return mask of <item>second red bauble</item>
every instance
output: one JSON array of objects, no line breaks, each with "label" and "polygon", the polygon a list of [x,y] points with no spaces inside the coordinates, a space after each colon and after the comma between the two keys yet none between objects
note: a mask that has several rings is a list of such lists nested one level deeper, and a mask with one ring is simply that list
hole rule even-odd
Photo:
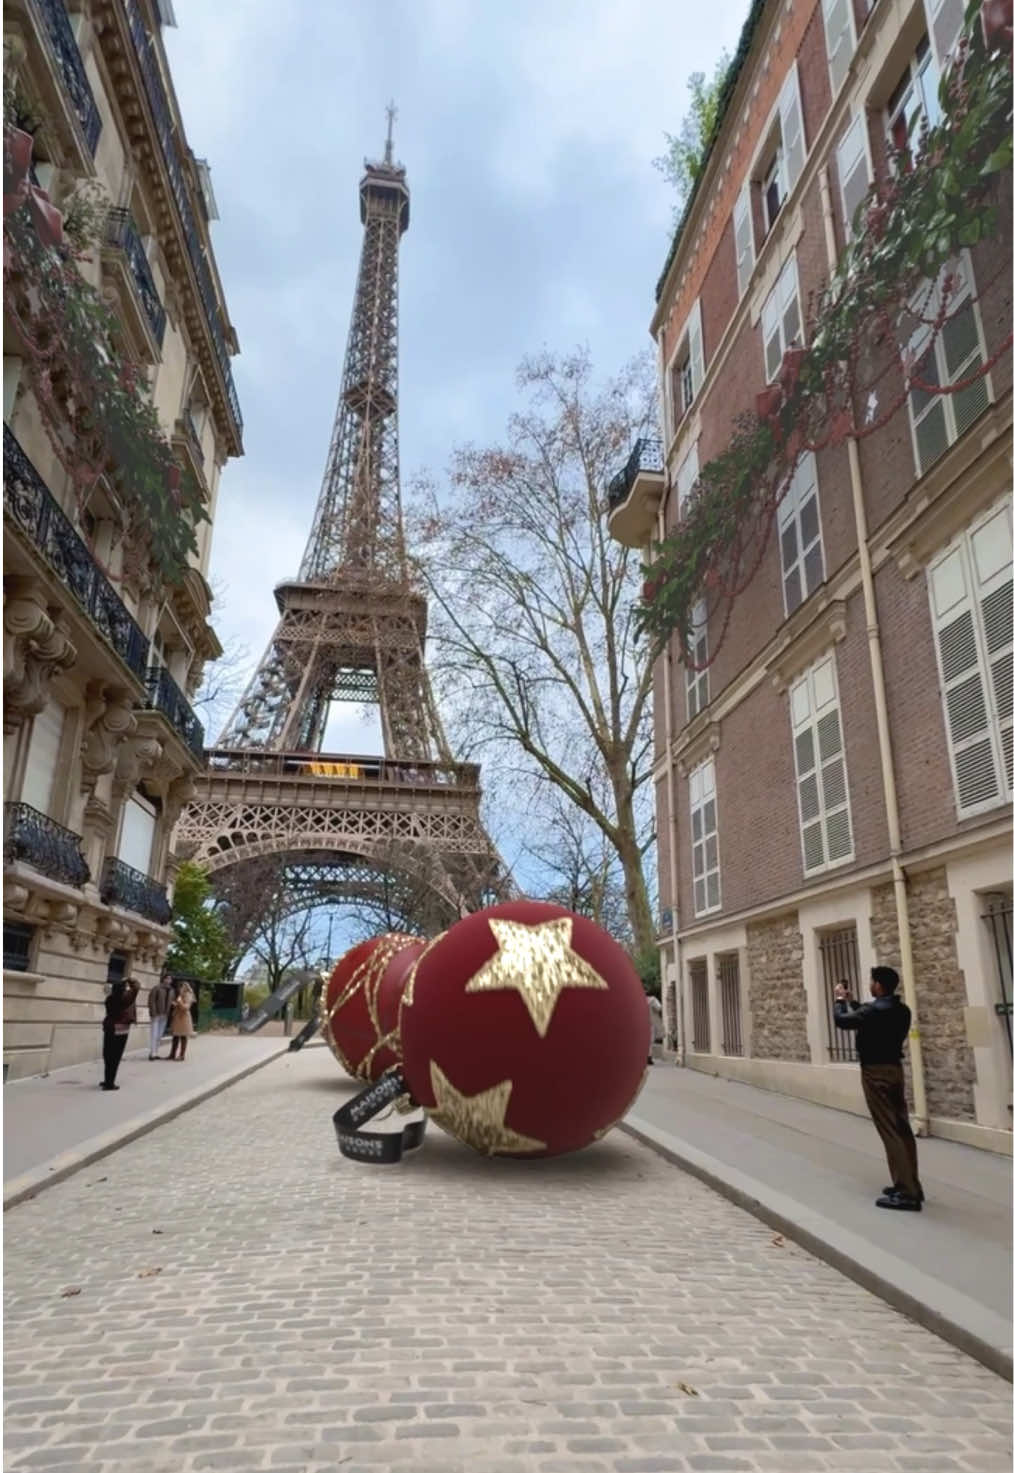
[{"label": "second red bauble", "polygon": [[365,1080],[376,1080],[399,1059],[398,1016],[402,993],[413,962],[426,945],[420,938],[400,933],[389,933],[359,944],[343,955],[335,965],[322,998],[322,1032],[332,1051],[350,1076]]}]

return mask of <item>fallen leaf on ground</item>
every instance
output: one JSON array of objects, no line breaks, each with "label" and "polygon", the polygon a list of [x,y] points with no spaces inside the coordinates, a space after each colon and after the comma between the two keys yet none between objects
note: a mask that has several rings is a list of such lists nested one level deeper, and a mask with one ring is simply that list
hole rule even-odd
[{"label": "fallen leaf on ground", "polygon": [[155,1267],[143,1270],[138,1273],[138,1278],[146,1278],[159,1275],[162,1271],[162,1267]]},{"label": "fallen leaf on ground", "polygon": [[681,1381],[677,1383],[678,1388],[688,1396],[695,1397],[699,1396],[697,1389],[687,1383]]},{"label": "fallen leaf on ground", "polygon": [[81,1287],[67,1287],[61,1291],[61,1297],[71,1297],[81,1294]]},{"label": "fallen leaf on ground", "polygon": [[160,1235],[163,1233],[163,1229],[155,1228],[151,1230],[154,1235]]},{"label": "fallen leaf on ground", "polygon": [[784,1242],[784,1236],[781,1234],[775,1234],[771,1240],[772,1246],[783,1246]]},{"label": "fallen leaf on ground", "polygon": [[96,1181],[87,1183],[86,1184],[87,1187],[91,1187],[92,1185],[104,1183],[109,1179],[105,1175],[104,1177],[96,1179]]}]

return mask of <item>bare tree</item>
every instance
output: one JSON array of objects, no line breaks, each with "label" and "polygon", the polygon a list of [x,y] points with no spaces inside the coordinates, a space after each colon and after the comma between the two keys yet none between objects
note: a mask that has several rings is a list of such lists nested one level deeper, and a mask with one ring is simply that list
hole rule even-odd
[{"label": "bare tree", "polygon": [[[193,707],[204,725],[210,745],[224,726],[241,695],[249,674],[251,662],[248,647],[235,637],[225,640],[222,656],[205,666],[202,682],[192,701]],[[220,617],[226,602],[227,588],[217,580],[212,582],[213,619]]]},{"label": "bare tree", "polygon": [[525,843],[525,853],[535,864],[540,878],[529,890],[538,897],[561,905],[596,922],[623,945],[631,946],[633,939],[626,904],[622,871],[615,848],[591,818],[552,787],[543,792],[542,833],[537,841]]},{"label": "bare tree", "polygon": [[457,744],[499,767],[537,775],[597,828],[619,863],[630,930],[637,953],[649,953],[655,944],[645,865],[644,808],[649,807],[651,666],[648,648],[636,644],[633,611],[640,584],[639,554],[610,540],[605,523],[607,486],[638,434],[653,427],[652,373],[646,359],[638,359],[598,391],[586,353],[566,358],[546,355],[523,362],[517,378],[530,406],[510,419],[505,446],[460,448],[454,455],[449,489],[439,500],[433,487],[422,488],[415,529],[420,566],[434,599],[435,675]]},{"label": "bare tree", "polygon": [[293,913],[289,910],[282,893],[278,892],[268,901],[249,950],[263,965],[265,978],[271,992],[276,992],[292,969],[310,970],[313,947],[312,923],[313,915],[311,910]]}]

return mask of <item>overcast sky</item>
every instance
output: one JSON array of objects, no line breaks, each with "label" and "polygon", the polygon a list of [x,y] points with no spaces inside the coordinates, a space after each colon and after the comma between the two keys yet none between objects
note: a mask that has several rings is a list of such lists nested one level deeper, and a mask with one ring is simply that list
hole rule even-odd
[{"label": "overcast sky", "polygon": [[[735,50],[747,0],[504,0],[234,0],[174,0],[179,26],[164,33],[189,142],[196,155],[208,158],[221,219],[212,226],[217,259],[242,352],[232,364],[244,417],[245,456],[223,472],[211,563],[211,580],[225,591],[213,618],[223,642],[242,641],[255,664],[274,626],[273,585],[296,571],[309,532],[334,416],[361,238],[357,193],[364,155],[382,155],[387,100],[396,102],[395,149],[411,188],[411,225],[400,246],[400,422],[402,483],[421,470],[441,473],[457,443],[496,441],[516,403],[514,371],[525,353],[587,344],[604,375],[647,346],[655,283],[667,251],[673,194],[651,163],[685,112],[687,75],[698,69],[710,75],[721,49]],[[373,751],[376,735],[351,710],[344,731],[332,726],[327,746]]]}]

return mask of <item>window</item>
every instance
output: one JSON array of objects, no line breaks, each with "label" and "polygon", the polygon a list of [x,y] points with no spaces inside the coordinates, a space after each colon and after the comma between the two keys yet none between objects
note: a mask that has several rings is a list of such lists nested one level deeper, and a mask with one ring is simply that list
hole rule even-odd
[{"label": "window", "polygon": [[714,759],[710,758],[692,771],[689,778],[692,849],[692,867],[695,915],[703,915],[721,907],[720,890],[718,838]]},{"label": "window", "polygon": [[762,194],[766,231],[770,231],[776,219],[787,192],[783,175],[783,157],[780,145],[762,181]]},{"label": "window", "polygon": [[943,71],[957,40],[964,21],[965,0],[926,0],[926,8],[934,54],[938,69]]},{"label": "window", "polygon": [[707,603],[701,599],[693,608],[693,628],[687,652],[692,663],[687,664],[686,675],[687,721],[692,720],[709,702],[709,676],[707,666],[708,651],[707,632]]},{"label": "window", "polygon": [[854,923],[820,934],[819,941],[825,1012],[828,1035],[828,1049],[830,1060],[837,1062],[853,1062],[857,1059],[855,1031],[838,1029],[834,1023],[835,987],[840,983],[847,984],[853,1001],[862,999],[863,987],[859,961],[857,929]]},{"label": "window", "polygon": [[19,800],[44,814],[54,817],[52,809],[66,709],[50,699],[34,719],[30,739],[25,774]]},{"label": "window", "polygon": [[738,953],[734,952],[716,957],[720,995],[722,1022],[722,1052],[728,1056],[743,1056],[741,1015],[739,962]]},{"label": "window", "polygon": [[786,348],[801,340],[802,326],[797,265],[794,252],[783,268],[763,307],[761,316],[766,372],[769,383],[778,375]]},{"label": "window", "polygon": [[[964,259],[950,267],[945,267],[933,284],[927,284],[910,306],[917,324],[909,342],[909,353],[914,364],[913,376],[928,387],[912,387],[909,402],[919,475],[925,472],[969,427],[989,404],[988,376],[981,374],[956,393],[933,393],[933,386],[954,384],[972,376],[984,360],[974,303],[971,298],[972,284],[970,264]],[[955,280],[946,304],[946,319],[938,331],[934,326],[942,311],[944,283],[950,273]]]},{"label": "window", "polygon": [[928,39],[924,35],[887,105],[887,132],[892,145],[901,153],[914,157],[918,150],[920,136],[924,128],[936,126],[941,117],[938,93],[939,75],[936,63],[930,49]]},{"label": "window", "polygon": [[832,93],[836,94],[844,81],[856,44],[851,0],[822,0],[825,36]]},{"label": "window", "polygon": [[815,456],[807,451],[800,459],[786,492],[778,506],[778,522],[785,612],[787,616],[815,591],[824,578],[821,531]]},{"label": "window", "polygon": [[680,515],[687,499],[693,490],[699,478],[699,459],[696,441],[690,448],[680,465],[676,473],[675,482],[677,494],[677,508]]},{"label": "window", "polygon": [[156,820],[155,806],[136,792],[124,805],[117,857],[125,864],[145,875],[149,874]]},{"label": "window", "polygon": [[868,140],[865,116],[860,112],[853,120],[837,148],[837,170],[842,203],[842,218],[846,239],[850,239],[856,214],[869,192],[873,175],[868,150]]},{"label": "window", "polygon": [[806,672],[789,690],[804,874],[810,875],[854,858],[845,760],[833,655],[828,655]]},{"label": "window", "polygon": [[946,728],[959,818],[1005,802],[1012,786],[1012,618],[1011,508],[1009,501],[989,513],[953,543],[928,569],[929,591]]},{"label": "window", "polygon": [[699,393],[704,375],[703,337],[700,304],[698,299],[694,303],[688,318],[685,337],[677,353],[673,373],[672,396],[674,424],[678,425]]},{"label": "window", "polygon": [[694,1051],[700,1053],[709,1053],[711,1049],[707,960],[697,959],[688,964],[691,998],[692,1026],[692,1046]]},{"label": "window", "polygon": [[777,103],[777,120],[759,159],[759,172],[753,176],[758,182],[763,202],[765,233],[770,231],[785,201],[798,180],[806,155],[797,67],[794,63],[786,79]]},{"label": "window", "polygon": [[740,192],[734,207],[733,216],[734,237],[737,265],[737,278],[739,297],[743,295],[749,282],[754,263],[753,227],[749,181]]},{"label": "window", "polygon": [[32,925],[5,920],[3,930],[3,968],[10,971],[25,972],[31,970],[31,951],[35,930]]}]

